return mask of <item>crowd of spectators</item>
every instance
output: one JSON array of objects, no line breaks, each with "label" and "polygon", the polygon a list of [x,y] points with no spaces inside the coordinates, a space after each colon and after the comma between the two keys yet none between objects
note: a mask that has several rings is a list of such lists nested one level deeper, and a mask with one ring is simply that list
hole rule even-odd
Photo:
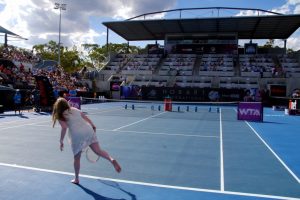
[{"label": "crowd of spectators", "polygon": [[232,71],[233,69],[233,60],[231,56],[226,54],[222,55],[224,54],[216,55],[206,54],[202,57],[202,61],[200,65],[202,71]]},{"label": "crowd of spectators", "polygon": [[244,57],[240,58],[241,71],[244,72],[257,72],[261,73],[261,77],[262,76],[264,72],[271,72],[271,76],[274,77],[285,77],[285,72],[282,66],[281,65],[281,59],[279,59],[277,63],[274,60],[270,55],[244,55]]},{"label": "crowd of spectators", "polygon": [[41,59],[39,55],[35,54],[34,54],[32,50],[21,49],[13,46],[5,46],[7,47],[2,46],[0,49],[1,49],[0,54],[0,58],[9,60],[17,62],[29,63],[33,64],[39,62]]},{"label": "crowd of spectators", "polygon": [[2,47],[0,53],[0,61],[1,59],[0,68],[0,84],[14,89],[18,89],[25,90],[27,94],[33,93],[37,88],[35,76],[46,76],[53,87],[55,97],[62,92],[68,94],[69,91],[81,91],[85,92],[89,91],[89,86],[80,83],[81,78],[80,73],[77,72],[72,74],[66,72],[57,66],[53,67],[36,68],[35,66],[41,59],[31,51],[17,48],[11,46],[7,47]]}]

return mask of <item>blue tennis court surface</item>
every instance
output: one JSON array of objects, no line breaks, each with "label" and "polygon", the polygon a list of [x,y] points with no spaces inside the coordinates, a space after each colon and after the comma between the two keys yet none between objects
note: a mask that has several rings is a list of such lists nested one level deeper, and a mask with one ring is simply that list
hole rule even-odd
[{"label": "blue tennis court surface", "polygon": [[191,106],[188,111],[183,105],[178,113],[178,108],[173,108],[174,112],[159,111],[156,104],[154,110],[149,109],[154,105],[136,104],[134,110],[129,106],[126,110],[123,103],[103,103],[97,105],[93,104],[83,105],[82,110],[87,113],[97,126],[97,134],[102,148],[106,150],[121,163],[122,169],[120,174],[116,173],[110,163],[105,160],[101,159],[95,164],[90,164],[82,155],[80,185],[71,184],[70,181],[73,177],[73,157],[69,143],[65,141],[65,150],[61,153],[59,149],[60,126],[52,128],[51,117],[48,113],[37,113],[24,111],[23,116],[16,116],[12,113],[8,112],[0,116],[0,199],[98,199],[102,200],[137,199],[214,199],[218,200],[235,199],[247,200],[262,199],[300,199],[300,138],[299,131],[300,117],[286,115],[281,111],[274,111],[268,108],[264,108],[264,122],[253,122],[237,121],[236,107],[226,106],[220,107],[219,111],[213,106],[210,113],[208,106],[198,106],[197,111]]}]

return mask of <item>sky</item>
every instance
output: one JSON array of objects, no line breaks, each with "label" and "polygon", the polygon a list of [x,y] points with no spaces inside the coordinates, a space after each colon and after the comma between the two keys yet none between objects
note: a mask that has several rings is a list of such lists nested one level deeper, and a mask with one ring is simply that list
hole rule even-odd
[{"label": "sky", "polygon": [[[277,12],[284,14],[300,14],[300,0],[201,0],[105,0],[0,0],[0,26],[1,26],[27,39],[28,40],[21,40],[10,37],[8,43],[15,46],[31,49],[33,45],[40,44],[45,44],[52,40],[58,42],[59,22],[59,9],[54,9],[54,3],[60,3],[67,4],[66,9],[61,11],[61,42],[63,46],[73,47],[74,45],[79,46],[86,43],[102,45],[106,45],[106,27],[101,23],[108,21],[120,21],[146,13],[174,9],[185,8],[219,7],[254,8]],[[193,10],[193,11],[182,13],[182,17],[189,18],[216,17],[216,11],[210,10],[201,11]],[[300,31],[299,29],[287,40],[287,47],[296,50],[300,50]],[[251,15],[256,14],[249,11],[227,10],[219,14],[220,16]],[[179,18],[178,13],[172,12],[167,14],[163,14],[148,16],[152,19],[172,19]],[[113,43],[127,43],[127,41],[111,31],[109,33],[109,41]],[[149,43],[155,43],[155,41],[146,41],[144,42],[130,42],[130,44],[142,47]],[[283,48],[283,41],[276,40],[275,44]],[[4,36],[0,35],[0,43],[4,43]],[[266,41],[255,41],[262,45]],[[158,42],[163,44],[163,41]]]}]

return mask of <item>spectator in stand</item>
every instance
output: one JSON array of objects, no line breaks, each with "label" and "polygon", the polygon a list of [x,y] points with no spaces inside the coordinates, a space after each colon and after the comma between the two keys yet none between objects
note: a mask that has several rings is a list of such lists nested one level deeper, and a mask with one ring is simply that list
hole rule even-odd
[{"label": "spectator in stand", "polygon": [[253,101],[253,99],[251,95],[251,92],[248,90],[247,89],[246,94],[244,97],[244,102],[249,102]]},{"label": "spectator in stand", "polygon": [[59,97],[59,91],[57,86],[55,86],[53,92],[53,93],[55,100]]},{"label": "spectator in stand", "polygon": [[35,112],[39,112],[41,111],[40,102],[40,91],[36,88],[35,88],[32,93],[33,94],[34,102],[34,110]]},{"label": "spectator in stand", "polygon": [[75,86],[72,86],[69,90],[69,96],[72,97],[76,97],[77,96],[77,92]]},{"label": "spectator in stand", "polygon": [[295,89],[292,94],[292,98],[300,98],[300,89]]},{"label": "spectator in stand", "polygon": [[15,116],[18,110],[19,114],[20,115],[22,114],[21,109],[21,94],[19,90],[16,90],[16,92],[13,99],[14,100],[14,104]]}]

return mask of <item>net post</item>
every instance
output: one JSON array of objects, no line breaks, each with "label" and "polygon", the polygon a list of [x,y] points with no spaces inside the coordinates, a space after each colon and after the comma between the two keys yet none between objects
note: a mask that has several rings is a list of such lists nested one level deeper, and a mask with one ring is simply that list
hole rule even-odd
[{"label": "net post", "polygon": [[154,105],[151,105],[151,110],[154,111]]},{"label": "net post", "polygon": [[171,97],[167,96],[168,97],[165,97],[164,101],[165,111],[172,111],[172,102]]}]

